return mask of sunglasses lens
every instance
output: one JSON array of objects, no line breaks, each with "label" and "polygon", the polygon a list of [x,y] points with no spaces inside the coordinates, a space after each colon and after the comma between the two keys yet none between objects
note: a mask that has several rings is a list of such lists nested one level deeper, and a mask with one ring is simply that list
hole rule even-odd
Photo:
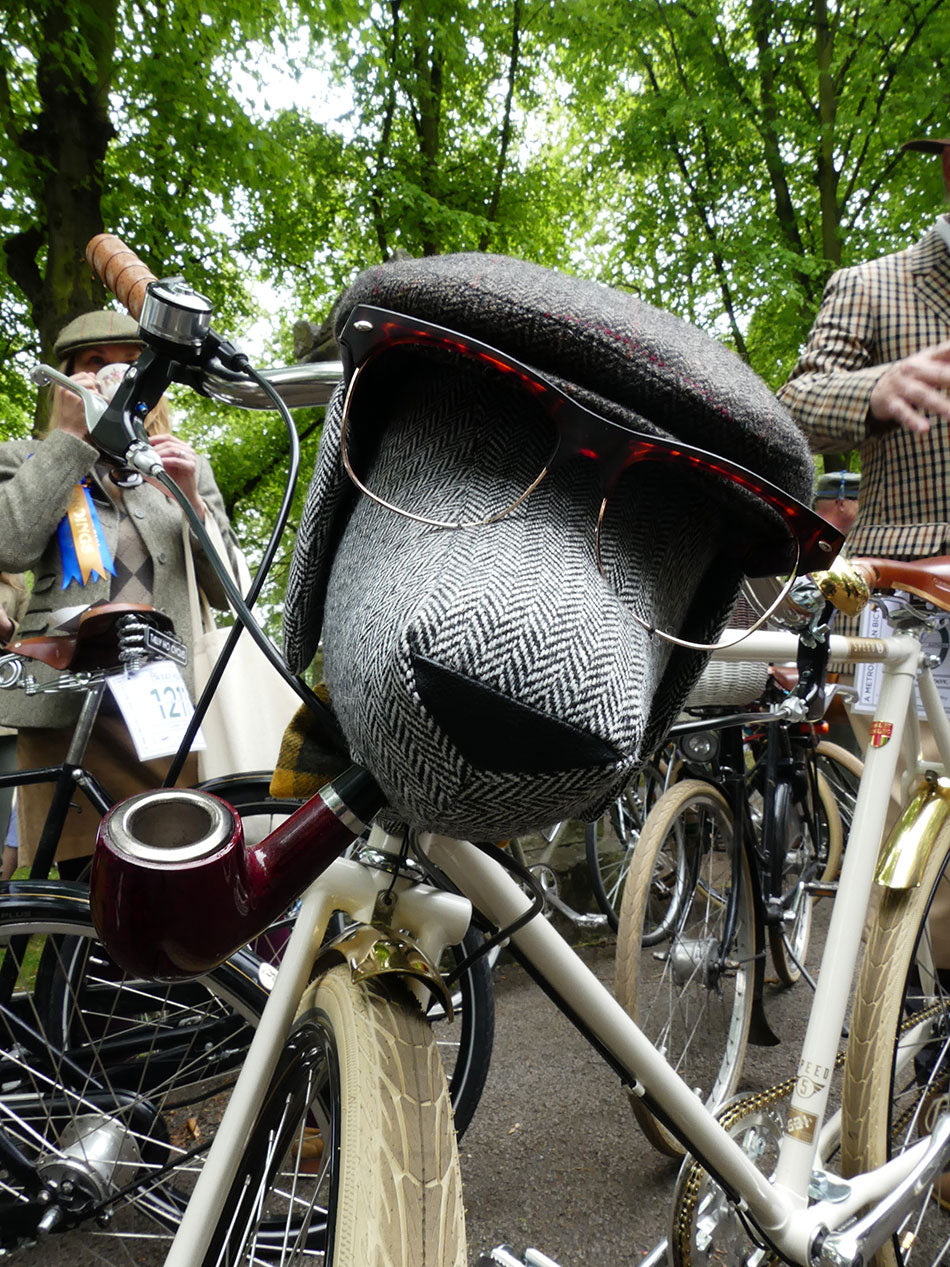
[{"label": "sunglasses lens", "polygon": [[723,475],[662,460],[644,460],[628,468],[604,501],[598,527],[597,558],[604,579],[629,609],[635,621],[666,641],[701,649],[711,647],[709,629],[691,626],[709,618],[708,603],[694,606],[697,583],[716,565],[732,559],[737,576],[750,569],[750,542],[755,543],[759,562],[773,573],[795,571],[798,553],[795,537],[777,512],[745,488],[726,485]]},{"label": "sunglasses lens", "polygon": [[[635,602],[643,586],[656,587],[657,578],[670,577],[673,589],[687,602],[690,578],[699,577],[721,548],[721,526],[717,515],[710,513],[699,481],[688,473],[680,473],[673,465],[644,462],[628,468],[606,499],[599,529],[600,566],[605,578],[618,595]],[[679,597],[674,598],[675,607],[679,608]]]},{"label": "sunglasses lens", "polygon": [[516,383],[465,357],[429,350],[398,348],[377,354],[351,383],[344,426],[345,454],[352,478],[374,499],[408,517],[444,526],[475,526],[504,517],[542,477],[558,441],[554,426],[544,409]]}]

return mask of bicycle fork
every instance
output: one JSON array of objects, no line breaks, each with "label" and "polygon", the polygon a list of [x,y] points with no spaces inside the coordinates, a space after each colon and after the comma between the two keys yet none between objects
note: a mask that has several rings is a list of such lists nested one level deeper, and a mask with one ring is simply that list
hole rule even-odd
[{"label": "bicycle fork", "polygon": [[[166,1260],[165,1267],[194,1267],[202,1262],[219,1215],[242,1160],[244,1148],[290,1030],[302,994],[311,977],[332,914],[339,910],[362,925],[372,926],[379,909],[379,895],[393,893],[388,924],[407,932],[414,943],[433,964],[437,962],[445,946],[461,943],[471,920],[472,905],[464,896],[399,879],[393,886],[393,875],[360,862],[339,858],[306,890],[270,994],[222,1120]],[[410,989],[421,998],[429,993],[415,973],[405,973],[397,965],[395,973],[406,978]],[[378,828],[374,828],[369,845],[378,847]],[[352,929],[345,934],[352,942]]]}]

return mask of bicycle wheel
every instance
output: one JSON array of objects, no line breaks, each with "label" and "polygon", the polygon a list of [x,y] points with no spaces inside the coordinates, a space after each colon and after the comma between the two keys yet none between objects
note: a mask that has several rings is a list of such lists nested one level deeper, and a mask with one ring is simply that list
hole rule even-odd
[{"label": "bicycle wheel", "polygon": [[[863,770],[863,762],[861,758],[835,743],[823,740],[817,745],[816,756],[818,768],[831,790],[839,813],[842,831],[842,851],[850,832],[858,788]],[[829,855],[826,879],[834,879],[840,871],[841,858],[840,854],[836,857]]]},{"label": "bicycle wheel", "polygon": [[[169,1245],[224,1109],[267,995],[257,976],[258,960],[243,952],[198,980],[164,986],[129,978],[113,964],[92,928],[87,899],[81,887],[50,882],[21,882],[0,897],[0,960],[16,978],[12,993],[0,1002],[0,1131],[5,1149],[0,1171],[0,1243],[6,1250],[35,1241],[39,1224],[78,1239],[77,1248],[103,1262],[128,1262],[128,1238],[146,1238],[159,1246]],[[21,1166],[11,1165],[7,1145],[20,1151]]]},{"label": "bicycle wheel", "polygon": [[417,1006],[407,999],[397,1003],[376,985],[353,982],[346,967],[331,970],[305,993],[292,1036],[273,1079],[205,1260],[205,1265],[291,1263],[317,1258],[339,1267],[364,1267],[368,1262],[397,1267],[464,1267],[465,1239],[460,1173],[448,1093],[432,1034]]},{"label": "bicycle wheel", "polygon": [[646,765],[639,771],[617,799],[600,818],[586,826],[586,854],[593,892],[598,905],[607,918],[611,929],[617,930],[624,889],[633,853],[648,813],[662,791],[663,777],[653,765]]},{"label": "bicycle wheel", "polygon": [[[751,877],[744,849],[734,867],[732,815],[720,791],[702,781],[689,779],[676,784],[661,797],[649,815],[633,857],[622,904],[618,935],[615,992],[619,1001],[667,1060],[712,1110],[722,1104],[736,1089],[751,1021],[755,929]],[[670,858],[683,858],[688,881],[674,921],[664,941],[651,950],[642,945],[644,928],[651,919],[650,895],[656,872],[666,873]],[[634,1096],[630,1098],[634,1113],[650,1143],[674,1158],[684,1155],[682,1147]],[[723,945],[731,903],[735,908],[735,930],[727,945]]]},{"label": "bicycle wheel", "polygon": [[[884,890],[869,933],[859,976],[846,1054],[842,1100],[842,1173],[852,1175],[876,1167],[928,1135],[938,1115],[950,1105],[950,994],[947,971],[937,969],[938,934],[945,940],[945,917],[950,890],[950,824],[938,833],[919,888],[904,890]],[[933,1185],[921,1193],[904,1224],[874,1258],[877,1267],[903,1263],[933,1264],[944,1261],[950,1248],[950,1218],[938,1204]]]},{"label": "bicycle wheel", "polygon": [[[458,1137],[462,1136],[470,1123],[480,1100],[490,1066],[494,1035],[494,992],[490,962],[483,956],[471,963],[456,985],[453,994],[454,1020],[449,1023],[444,1009],[435,1004],[427,1014],[434,1027],[449,1086]],[[269,793],[269,779],[265,776],[240,776],[208,788],[226,799],[240,815],[247,839],[259,841],[298,808],[303,802],[287,798],[272,798]],[[254,941],[251,949],[263,959],[276,965],[286,944],[296,913],[295,909]],[[469,930],[461,944],[447,949],[442,967],[449,972],[477,949],[481,938],[475,930]]]},{"label": "bicycle wheel", "polygon": [[806,890],[810,883],[824,880],[837,873],[842,850],[842,830],[840,813],[832,790],[822,773],[817,772],[818,812],[812,817],[792,798],[790,785],[784,781],[775,786],[774,827],[776,846],[783,850],[782,900],[785,912],[791,917],[782,925],[770,925],[767,930],[770,951],[777,978],[782,985],[791,986],[801,979],[801,966],[805,965],[812,928],[813,912],[817,897]]}]

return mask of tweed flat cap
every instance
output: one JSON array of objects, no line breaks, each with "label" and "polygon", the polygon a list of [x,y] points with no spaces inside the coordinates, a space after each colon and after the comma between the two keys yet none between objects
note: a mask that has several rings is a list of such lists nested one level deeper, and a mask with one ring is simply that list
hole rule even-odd
[{"label": "tweed flat cap", "polygon": [[115,343],[144,345],[139,333],[138,323],[129,315],[112,310],[99,310],[78,316],[64,326],[56,337],[53,349],[54,357],[59,361],[67,360],[74,352],[86,347]]},{"label": "tweed flat cap", "polygon": [[[390,262],[362,272],[341,302],[337,318],[339,332],[353,307],[363,302],[447,325],[498,347],[542,372],[584,405],[626,427],[684,441],[747,466],[807,504],[812,498],[814,467],[803,435],[766,384],[733,352],[700,330],[628,293],[512,258],[476,252]],[[285,646],[297,668],[310,663],[319,638],[325,584],[337,541],[354,502],[353,489],[344,472],[338,446],[338,417],[333,415],[324,431],[323,451],[298,536],[284,620]]]}]

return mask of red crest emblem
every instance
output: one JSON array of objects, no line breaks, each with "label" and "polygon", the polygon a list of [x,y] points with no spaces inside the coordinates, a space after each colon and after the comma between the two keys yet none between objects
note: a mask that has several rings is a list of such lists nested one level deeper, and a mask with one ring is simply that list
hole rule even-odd
[{"label": "red crest emblem", "polygon": [[871,723],[870,734],[870,747],[879,748],[885,746],[891,737],[893,730],[893,723],[880,721],[875,721]]}]

